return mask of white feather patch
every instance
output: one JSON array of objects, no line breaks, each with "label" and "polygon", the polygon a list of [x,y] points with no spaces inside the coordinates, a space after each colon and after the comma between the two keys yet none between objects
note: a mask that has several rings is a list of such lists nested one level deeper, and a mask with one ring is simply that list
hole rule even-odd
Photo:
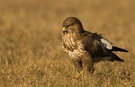
[{"label": "white feather patch", "polygon": [[101,41],[104,47],[108,49],[112,49],[112,43],[107,40],[103,38],[102,37]]}]

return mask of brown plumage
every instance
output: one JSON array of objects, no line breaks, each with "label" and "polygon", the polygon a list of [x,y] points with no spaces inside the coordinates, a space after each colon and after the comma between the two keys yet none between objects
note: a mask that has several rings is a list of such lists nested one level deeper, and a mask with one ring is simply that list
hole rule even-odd
[{"label": "brown plumage", "polygon": [[69,17],[63,22],[62,27],[63,27],[62,40],[62,46],[65,52],[70,56],[72,60],[74,65],[79,72],[83,70],[88,71],[90,73],[92,73],[94,70],[93,65],[94,67],[94,64],[103,60],[113,61],[117,61],[124,62],[124,60],[118,57],[113,51],[128,52],[127,50],[114,46],[111,45],[113,44],[106,39],[100,34],[89,32],[84,30],[83,27],[83,26],[79,19],[78,19],[74,17]]}]

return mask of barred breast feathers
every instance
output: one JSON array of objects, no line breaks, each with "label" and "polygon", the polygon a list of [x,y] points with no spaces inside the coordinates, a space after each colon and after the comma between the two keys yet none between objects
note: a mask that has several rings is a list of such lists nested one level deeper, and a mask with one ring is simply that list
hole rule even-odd
[{"label": "barred breast feathers", "polygon": [[65,52],[68,53],[69,56],[74,59],[80,58],[85,52],[83,45],[81,42],[81,40],[79,40],[75,41],[74,35],[73,37],[70,33],[70,35],[68,34],[65,35],[63,35],[62,38],[62,46]]}]

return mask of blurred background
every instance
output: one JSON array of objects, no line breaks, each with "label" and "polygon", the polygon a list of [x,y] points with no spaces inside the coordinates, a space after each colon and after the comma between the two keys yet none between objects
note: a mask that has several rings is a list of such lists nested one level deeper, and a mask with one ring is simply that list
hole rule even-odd
[{"label": "blurred background", "polygon": [[[16,87],[14,86],[23,87],[23,86],[28,87],[34,86],[41,87],[85,87],[89,86],[93,87],[94,86],[101,87],[101,86],[105,87],[106,86],[115,87],[119,86],[120,87],[135,86],[135,54],[135,9],[135,1],[133,0],[88,0],[79,1],[77,0],[16,0],[0,0],[0,81],[1,87]],[[102,62],[96,66],[97,68],[97,72],[89,81],[87,77],[79,79],[80,80],[66,78],[67,76],[78,73],[74,69],[74,67],[69,57],[62,51],[61,44],[62,23],[66,18],[72,16],[79,18],[83,24],[84,28],[85,29],[92,32],[96,32],[104,34],[104,36],[116,45],[129,50],[129,53],[116,53],[125,60],[125,63],[111,63],[107,62],[107,63]]]}]

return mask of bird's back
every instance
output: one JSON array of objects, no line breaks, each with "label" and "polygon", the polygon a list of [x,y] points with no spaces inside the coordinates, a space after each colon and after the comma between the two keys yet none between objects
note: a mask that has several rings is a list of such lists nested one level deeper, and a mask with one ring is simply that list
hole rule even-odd
[{"label": "bird's back", "polygon": [[103,55],[104,54],[104,50],[102,46],[101,40],[99,40],[103,37],[102,36],[97,34],[98,33],[94,33],[86,31],[86,33],[85,31],[82,35],[82,43],[84,46],[85,50],[89,52],[91,56],[95,57],[99,57]]}]

